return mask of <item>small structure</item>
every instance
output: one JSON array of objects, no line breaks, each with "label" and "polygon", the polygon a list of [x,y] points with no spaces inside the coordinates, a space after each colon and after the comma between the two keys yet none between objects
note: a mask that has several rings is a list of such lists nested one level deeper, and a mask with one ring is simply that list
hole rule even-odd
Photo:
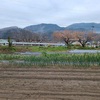
[{"label": "small structure", "polygon": [[[8,45],[8,39],[0,39],[0,45]],[[12,42],[17,42],[13,39],[11,39]]]},{"label": "small structure", "polygon": [[75,42],[73,42],[72,45],[80,45],[81,47],[81,44],[77,41]]}]

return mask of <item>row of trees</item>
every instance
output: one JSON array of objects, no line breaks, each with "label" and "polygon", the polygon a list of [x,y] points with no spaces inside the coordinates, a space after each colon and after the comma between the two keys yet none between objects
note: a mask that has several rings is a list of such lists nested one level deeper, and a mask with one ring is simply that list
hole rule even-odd
[{"label": "row of trees", "polygon": [[39,34],[28,32],[30,31],[23,30],[19,29],[21,30],[13,31],[15,30],[11,31],[8,31],[9,34],[6,34],[6,39],[8,36],[9,47],[11,44],[11,39],[14,39],[18,42],[65,42],[68,47],[71,43],[72,43],[76,41],[77,41],[82,45],[80,46],[85,47],[86,43],[89,42],[95,41],[97,41],[95,42],[100,41],[100,34],[96,34],[96,33],[92,31],[92,32],[87,31],[81,32],[83,31],[73,31],[69,30],[54,32],[51,37],[51,33],[50,36],[47,34],[41,34],[37,33]]},{"label": "row of trees", "polygon": [[13,39],[18,42],[38,42],[47,41],[47,37],[48,39],[47,35],[37,33],[33,33],[29,31],[23,29],[17,28],[13,28],[15,29],[9,29],[8,31],[8,29],[1,32],[0,33],[0,38],[2,39],[6,39],[10,38]]},{"label": "row of trees", "polygon": [[23,34],[24,33],[16,34],[12,37],[18,42],[47,42],[49,40],[47,36],[43,34],[33,33],[28,33],[26,32]]},{"label": "row of trees", "polygon": [[86,43],[89,42],[96,41],[100,41],[100,35],[93,32],[84,32],[78,31],[74,31],[64,30],[66,31],[54,32],[53,35],[54,39],[57,43],[59,41],[63,41],[68,45],[70,45],[72,42],[77,41],[81,44],[82,47],[85,47]]}]

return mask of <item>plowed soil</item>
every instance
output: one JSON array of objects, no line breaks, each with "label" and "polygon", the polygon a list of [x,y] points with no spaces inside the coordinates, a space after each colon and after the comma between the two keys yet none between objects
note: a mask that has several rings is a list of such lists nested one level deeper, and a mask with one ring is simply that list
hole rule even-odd
[{"label": "plowed soil", "polygon": [[45,68],[1,68],[0,71],[0,100],[100,100],[100,69],[67,69]]}]

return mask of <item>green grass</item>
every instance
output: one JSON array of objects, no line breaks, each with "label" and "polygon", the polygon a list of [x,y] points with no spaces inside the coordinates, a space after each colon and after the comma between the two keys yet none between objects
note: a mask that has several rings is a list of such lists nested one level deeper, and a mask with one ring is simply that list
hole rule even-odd
[{"label": "green grass", "polygon": [[47,47],[43,46],[14,46],[10,48],[7,47],[9,46],[0,46],[0,53],[8,53],[21,52],[28,52],[26,51],[31,52],[59,52],[71,50],[76,49],[90,50],[92,49],[93,50],[100,50],[100,48],[88,47],[84,47],[84,48],[80,46],[68,46],[70,47],[64,46],[55,46],[57,47],[53,46],[45,46]]},{"label": "green grass", "polygon": [[[9,54],[0,54],[0,60],[24,60],[24,56],[22,55],[21,57],[21,55]],[[26,56],[25,55],[25,57],[26,57]]]},{"label": "green grass", "polygon": [[16,52],[16,48],[12,46],[13,47],[4,46],[0,46],[0,53],[11,53]]},{"label": "green grass", "polygon": [[43,56],[37,57],[32,56],[28,58],[27,56],[26,61],[33,62],[34,62],[41,65],[41,64],[44,65],[65,65],[80,66],[87,66],[96,65],[100,66],[100,54],[99,53],[97,54],[80,54],[82,55],[74,54],[47,54],[43,55],[45,54],[41,55]]},{"label": "green grass", "polygon": [[7,53],[20,52],[28,52],[26,51],[31,52],[45,52],[43,51],[48,52],[52,51],[50,52],[54,52],[58,51],[56,52],[61,51],[67,51],[67,47],[65,46],[60,46],[56,47],[52,46],[14,46],[10,48],[7,46],[0,46],[0,52],[3,53]]},{"label": "green grass", "polygon": [[67,48],[70,50],[74,49],[78,49],[89,50],[100,50],[100,47],[96,48],[97,47],[89,47],[87,46],[83,47],[79,45],[72,45]]},{"label": "green grass", "polygon": [[94,54],[48,54],[45,52],[43,52],[41,56],[31,56],[25,55],[27,56],[23,55],[16,55],[4,54],[0,54],[0,60],[7,60],[14,64],[15,62],[15,66],[17,64],[15,60],[19,61],[23,61],[23,63],[17,63],[23,66],[34,66],[32,65],[37,66],[49,66],[53,65],[54,66],[58,65],[63,66],[74,66],[85,67],[96,66],[100,66],[100,53]]},{"label": "green grass", "polygon": [[34,47],[35,46],[31,47],[31,50],[34,52],[38,51],[41,52],[45,52],[43,51],[47,52],[52,51],[50,52],[61,51],[67,51],[67,47],[65,46],[56,46],[58,47],[50,46],[45,46],[47,47],[41,46],[36,46]]},{"label": "green grass", "polygon": [[[72,46],[68,47],[64,46],[60,46],[56,47],[50,46],[45,47],[41,46],[21,46],[9,48],[6,46],[0,46],[0,60],[5,60],[10,61],[11,64],[15,66],[17,65],[20,66],[43,66],[41,67],[46,66],[52,66],[50,65],[57,66],[55,65],[62,66],[74,66],[85,67],[96,66],[100,66],[100,53],[94,54],[58,54],[55,52],[61,52],[73,49],[100,49],[98,48],[93,48],[87,47],[83,48],[79,46]],[[12,53],[17,52],[27,52],[25,51],[38,52],[42,52],[42,55],[38,56],[34,56],[30,55],[32,56],[24,55],[16,55]],[[48,54],[45,52],[54,52],[54,54]],[[18,63],[18,62],[16,64],[16,60],[17,61],[22,61],[22,63]],[[5,53],[7,54],[2,54]]]}]

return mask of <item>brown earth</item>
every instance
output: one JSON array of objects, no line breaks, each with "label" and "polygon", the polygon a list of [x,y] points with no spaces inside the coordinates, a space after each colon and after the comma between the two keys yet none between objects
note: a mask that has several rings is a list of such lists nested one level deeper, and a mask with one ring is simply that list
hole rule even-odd
[{"label": "brown earth", "polygon": [[0,100],[100,100],[100,69],[72,69],[60,69],[52,68],[0,68]]}]

